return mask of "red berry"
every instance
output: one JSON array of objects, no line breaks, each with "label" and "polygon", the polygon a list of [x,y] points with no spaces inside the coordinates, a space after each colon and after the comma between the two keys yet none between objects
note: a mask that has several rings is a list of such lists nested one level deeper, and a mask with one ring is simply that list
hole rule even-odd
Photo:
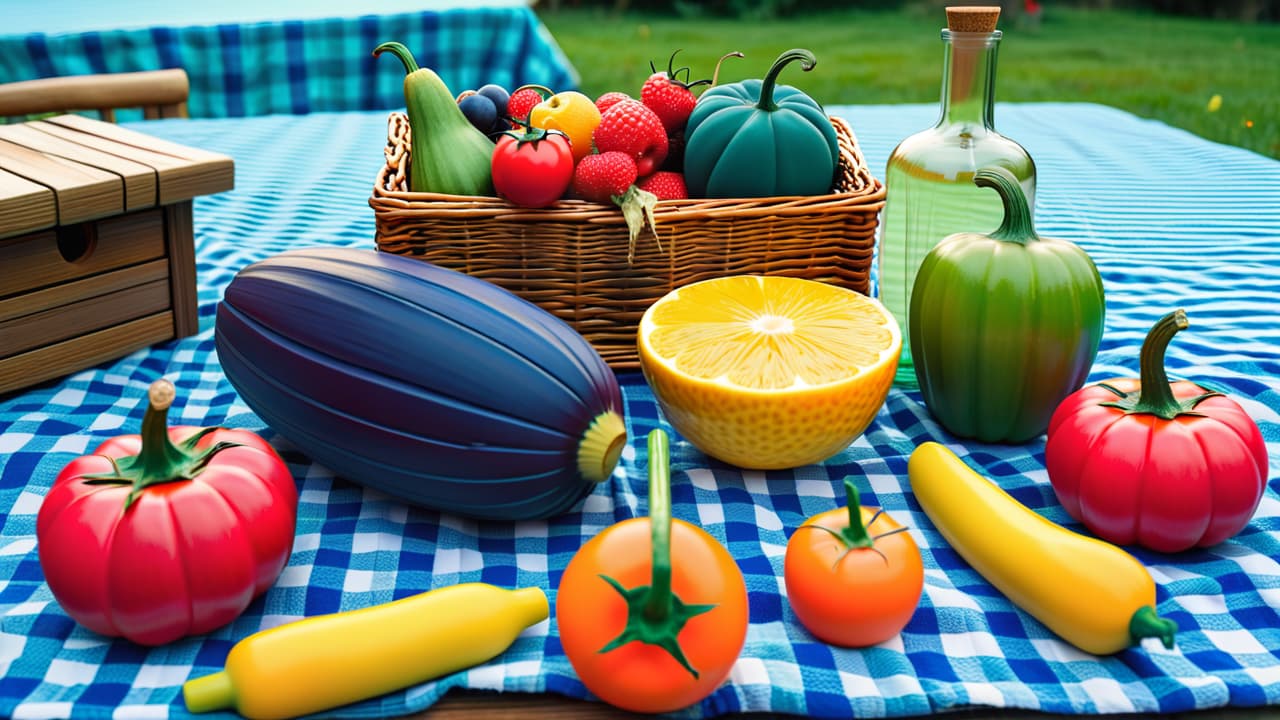
[{"label": "red berry", "polygon": [[595,101],[595,105],[602,115],[606,111],[615,104],[623,100],[631,100],[632,98],[624,92],[612,91],[603,94]]},{"label": "red berry", "polygon": [[543,100],[546,96],[541,88],[526,86],[517,90],[509,96],[505,114],[514,120],[527,121],[532,108]]},{"label": "red berry", "polygon": [[[712,82],[708,80],[688,82],[689,68],[674,69],[674,59],[678,49],[670,57],[667,71],[659,71],[650,63],[653,72],[643,84],[641,92],[641,101],[658,115],[669,135],[685,127],[696,103],[696,98],[691,91],[691,87]],[[678,79],[682,71],[686,77],[685,83]]]},{"label": "red berry", "polygon": [[670,200],[687,199],[688,195],[683,175],[679,172],[665,171],[657,171],[641,180],[637,185],[638,188],[654,194],[658,200]]},{"label": "red berry", "polygon": [[634,159],[640,176],[648,175],[660,166],[668,153],[668,140],[664,126],[658,116],[642,103],[634,100],[621,100],[602,114],[601,121],[593,133],[593,142],[601,153],[616,151],[625,153]]},{"label": "red berry", "polygon": [[656,113],[669,133],[684,128],[696,103],[696,98],[688,88],[670,79],[664,70],[651,75],[643,85],[641,93],[642,102]]},{"label": "red berry", "polygon": [[584,156],[576,166],[572,182],[572,190],[575,195],[587,200],[603,203],[611,203],[613,196],[624,194],[638,177],[636,164],[630,156],[621,152],[612,151]]}]

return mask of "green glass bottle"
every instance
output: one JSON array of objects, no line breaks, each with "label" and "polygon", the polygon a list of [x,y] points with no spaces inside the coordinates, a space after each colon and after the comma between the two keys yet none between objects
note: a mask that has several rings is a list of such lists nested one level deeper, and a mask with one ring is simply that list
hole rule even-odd
[{"label": "green glass bottle", "polygon": [[1034,161],[1021,145],[994,130],[994,96],[998,47],[1002,34],[996,27],[1000,7],[948,7],[948,27],[941,32],[944,50],[940,117],[934,126],[904,139],[889,156],[886,173],[886,204],[881,216],[878,255],[878,297],[900,323],[904,346],[894,384],[910,388],[917,385],[910,349],[909,305],[915,277],[926,254],[942,239],[955,232],[991,233],[1000,225],[1004,214],[999,196],[974,184],[975,171],[990,164],[1004,167],[1016,176],[1030,205],[1034,207],[1036,176]]}]

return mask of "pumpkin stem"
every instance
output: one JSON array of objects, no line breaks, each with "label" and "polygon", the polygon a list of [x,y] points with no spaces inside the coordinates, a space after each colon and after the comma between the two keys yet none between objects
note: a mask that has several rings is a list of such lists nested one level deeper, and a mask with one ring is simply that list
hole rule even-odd
[{"label": "pumpkin stem", "polygon": [[622,633],[601,648],[600,653],[607,653],[632,641],[655,645],[665,650],[696,679],[700,674],[686,659],[677,637],[689,619],[712,610],[715,604],[687,605],[672,592],[670,535],[671,523],[670,476],[667,435],[662,429],[654,429],[648,437],[649,471],[649,516],[651,528],[652,574],[651,585],[628,589],[612,578],[602,575],[602,579],[623,597],[628,607],[627,623]]},{"label": "pumpkin stem", "polygon": [[399,59],[405,67],[406,74],[410,74],[420,69],[410,50],[404,44],[397,42],[384,42],[376,47],[373,52],[373,56],[378,57],[383,51],[389,51]]},{"label": "pumpkin stem", "polygon": [[220,428],[214,427],[202,429],[178,444],[173,443],[168,434],[167,413],[176,395],[176,390],[171,382],[162,378],[153,382],[148,391],[148,407],[145,413],[140,434],[141,447],[137,455],[112,459],[115,472],[82,476],[87,484],[132,485],[123,509],[127,511],[146,488],[154,485],[192,479],[202,471],[215,454],[238,444],[221,442],[200,450],[194,448],[202,438]]},{"label": "pumpkin stem", "polygon": [[1199,415],[1195,410],[1196,405],[1210,397],[1222,395],[1212,391],[1180,401],[1174,396],[1165,367],[1165,357],[1168,345],[1176,333],[1190,325],[1184,309],[1180,308],[1159,319],[1145,337],[1140,353],[1140,384],[1137,392],[1123,393],[1108,385],[1103,386],[1121,397],[1117,400],[1099,404],[1108,407],[1114,407],[1124,410],[1128,414],[1151,414],[1166,420],[1171,420],[1180,415]]},{"label": "pumpkin stem", "polygon": [[760,97],[756,107],[761,110],[768,111],[775,111],[777,107],[773,100],[773,95],[778,75],[785,66],[794,60],[800,60],[802,68],[806,72],[812,70],[816,65],[816,57],[807,49],[791,49],[783,53],[777,58],[764,78],[760,90]]},{"label": "pumpkin stem", "polygon": [[1032,213],[1019,181],[1010,171],[1002,167],[993,165],[982,168],[975,173],[974,183],[980,187],[992,188],[1000,195],[1004,210],[1004,217],[1001,225],[988,236],[994,239],[1025,244],[1039,239],[1034,227]]}]

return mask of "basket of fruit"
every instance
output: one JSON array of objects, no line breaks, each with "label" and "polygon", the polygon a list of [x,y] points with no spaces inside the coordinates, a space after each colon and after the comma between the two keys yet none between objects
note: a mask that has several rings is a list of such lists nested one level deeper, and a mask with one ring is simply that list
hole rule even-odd
[{"label": "basket of fruit", "polygon": [[715,277],[746,274],[777,275],[819,280],[867,294],[877,218],[884,201],[884,185],[869,171],[850,125],[794,87],[777,84],[778,71],[795,59],[812,68],[813,56],[803,49],[785,52],[763,78],[710,87],[695,97],[697,84],[679,80],[680,70],[654,71],[635,99],[616,91],[594,101],[582,94],[527,87],[511,93],[491,85],[455,97],[431,70],[418,68],[402,45],[387,44],[406,63],[406,111],[390,114],[385,159],[369,201],[375,212],[377,249],[413,257],[490,281],[559,316],[586,338],[615,370],[638,369],[636,334],[643,311],[674,288]]}]

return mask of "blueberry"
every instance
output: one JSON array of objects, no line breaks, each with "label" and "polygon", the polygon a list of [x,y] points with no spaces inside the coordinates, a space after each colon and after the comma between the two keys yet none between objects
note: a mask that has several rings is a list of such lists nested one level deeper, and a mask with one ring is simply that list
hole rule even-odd
[{"label": "blueberry", "polygon": [[491,99],[482,95],[476,94],[466,96],[459,101],[458,105],[464,115],[473,126],[487,134],[495,124],[499,112]]},{"label": "blueberry", "polygon": [[476,92],[480,95],[484,96],[490,99],[501,112],[505,112],[509,99],[509,92],[500,85],[490,83],[479,88]]}]

